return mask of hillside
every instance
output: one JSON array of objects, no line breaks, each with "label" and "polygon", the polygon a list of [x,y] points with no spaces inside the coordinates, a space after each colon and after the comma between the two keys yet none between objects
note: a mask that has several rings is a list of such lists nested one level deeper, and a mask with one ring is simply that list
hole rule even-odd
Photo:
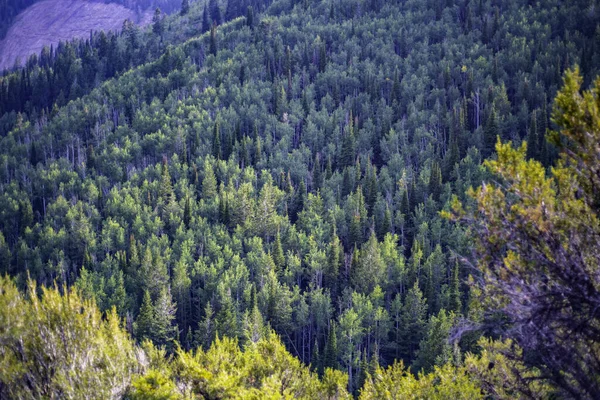
[{"label": "hillside", "polygon": [[111,398],[263,398],[381,398],[392,391],[400,398],[595,398],[600,391],[600,317],[600,201],[600,80],[600,12],[592,0],[477,0],[231,0],[181,1],[181,12],[167,16],[157,13],[145,29],[127,23],[120,34],[97,32],[33,59],[24,68],[0,77],[0,274],[0,319],[11,323],[0,324],[0,371],[0,398],[86,397],[90,390]]},{"label": "hillside", "polygon": [[67,41],[72,39],[89,37],[91,31],[98,31],[121,30],[124,21],[128,19],[137,24],[146,25],[151,21],[152,12],[148,11],[141,15],[134,11],[114,3],[104,3],[87,0],[44,0],[34,4],[18,15],[5,37],[0,43],[0,70],[13,67],[17,59],[23,65],[31,54],[39,54],[44,46],[55,46],[61,41]]}]

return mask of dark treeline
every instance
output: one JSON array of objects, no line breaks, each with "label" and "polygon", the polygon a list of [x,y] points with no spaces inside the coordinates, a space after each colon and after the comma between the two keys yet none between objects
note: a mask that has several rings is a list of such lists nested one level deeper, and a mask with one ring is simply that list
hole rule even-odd
[{"label": "dark treeline", "polygon": [[578,63],[585,77],[596,76],[600,64],[598,12],[588,1],[474,1],[454,0],[358,1],[279,0],[269,3],[187,3],[181,13],[165,18],[157,12],[151,29],[143,33],[129,23],[120,34],[95,34],[88,40],[72,42],[32,58],[25,68],[0,79],[0,272],[12,275],[22,287],[28,275],[40,284],[73,286],[105,311],[114,306],[137,340],[149,339],[172,352],[175,339],[185,348],[207,347],[222,334],[247,342],[253,326],[267,324],[279,334],[288,350],[322,375],[328,367],[346,371],[351,392],[364,384],[371,364],[391,365],[396,359],[425,372],[477,350],[478,334],[465,335],[457,346],[443,340],[464,316],[477,320],[481,306],[465,282],[476,273],[456,259],[473,248],[466,229],[440,217],[453,195],[468,203],[467,189],[491,177],[480,163],[493,155],[497,139],[530,142],[527,155],[549,167],[558,153],[545,139],[553,99],[566,69]]}]

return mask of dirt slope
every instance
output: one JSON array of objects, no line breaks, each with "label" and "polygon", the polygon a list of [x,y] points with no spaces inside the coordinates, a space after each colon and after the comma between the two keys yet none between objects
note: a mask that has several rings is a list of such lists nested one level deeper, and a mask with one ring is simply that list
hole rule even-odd
[{"label": "dirt slope", "polygon": [[69,39],[89,36],[90,31],[111,30],[120,30],[125,19],[130,19],[136,23],[145,24],[151,20],[151,12],[140,15],[133,11],[120,5],[100,3],[87,0],[44,0],[31,6],[25,10],[16,18],[5,39],[0,42],[0,70],[12,67],[17,59],[23,64],[31,54],[40,52],[44,45],[57,44],[60,40],[64,41]]}]

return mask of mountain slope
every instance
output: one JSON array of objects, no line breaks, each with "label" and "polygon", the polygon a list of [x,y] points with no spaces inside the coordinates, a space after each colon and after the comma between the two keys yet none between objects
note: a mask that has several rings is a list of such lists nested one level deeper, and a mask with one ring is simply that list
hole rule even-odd
[{"label": "mountain slope", "polygon": [[4,40],[0,41],[0,70],[13,67],[17,60],[23,65],[31,54],[39,54],[44,46],[55,46],[61,41],[67,41],[72,39],[89,37],[91,31],[99,31],[120,30],[126,18],[140,25],[148,24],[151,20],[152,13],[148,11],[141,15],[118,4],[97,2],[85,0],[44,0],[36,3],[19,14],[7,34]]},{"label": "mountain slope", "polygon": [[0,80],[0,150],[0,269],[23,282],[28,275],[43,284],[73,285],[105,311],[115,307],[139,342],[148,339],[172,352],[177,341],[187,348],[209,347],[219,334],[237,338],[243,346],[263,335],[265,322],[279,334],[290,352],[316,369],[339,368],[348,373],[350,391],[356,392],[376,363],[388,365],[400,360],[418,370],[429,371],[469,351],[477,351],[477,332],[453,348],[445,339],[462,318],[480,315],[466,280],[475,271],[457,262],[456,254],[468,254],[473,247],[467,231],[439,217],[454,195],[467,202],[466,189],[491,178],[480,162],[493,155],[496,139],[532,142],[528,156],[551,166],[557,154],[544,135],[550,123],[549,110],[564,70],[577,62],[588,77],[598,73],[597,12],[585,1],[481,1],[286,1],[257,1],[223,3],[193,4],[189,14],[158,21],[145,33],[128,28],[121,36],[95,35],[89,43],[77,42],[51,60],[52,68],[40,62]]}]

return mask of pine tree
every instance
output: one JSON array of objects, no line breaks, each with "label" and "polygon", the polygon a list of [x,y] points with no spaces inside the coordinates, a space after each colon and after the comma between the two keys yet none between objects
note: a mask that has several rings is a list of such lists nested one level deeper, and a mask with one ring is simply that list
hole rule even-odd
[{"label": "pine tree", "polygon": [[177,317],[178,325],[183,329],[190,326],[189,318],[192,310],[190,287],[191,289],[191,280],[188,273],[188,261],[191,257],[190,253],[189,246],[183,246],[182,256],[173,269],[172,289],[176,299],[177,309]]},{"label": "pine tree", "polygon": [[161,177],[161,181],[159,189],[159,197],[164,205],[166,205],[170,203],[173,196],[174,195],[173,190],[171,179],[169,172],[169,168],[166,159],[163,159]]},{"label": "pine tree", "polygon": [[266,335],[265,327],[262,314],[259,309],[254,285],[252,287],[252,297],[251,302],[252,306],[250,312],[247,312],[244,319],[245,324],[244,331],[244,336],[247,342],[252,343],[256,343]]},{"label": "pine tree", "polygon": [[319,72],[324,73],[327,65],[327,55],[326,46],[324,42],[320,44],[319,51]]},{"label": "pine tree", "polygon": [[318,340],[315,340],[314,343],[311,355],[311,365],[313,370],[316,371],[319,376],[323,376],[323,370],[320,353],[319,354],[319,349]]},{"label": "pine tree", "polygon": [[189,229],[191,221],[192,216],[191,211],[191,202],[189,194],[186,198],[184,208],[183,221],[185,225],[185,227]]},{"label": "pine tree", "polygon": [[205,201],[210,202],[215,201],[217,194],[217,182],[216,177],[214,173],[212,165],[209,160],[205,160],[204,167],[204,175],[202,183],[202,197]]},{"label": "pine tree", "polygon": [[280,231],[278,230],[276,234],[275,243],[274,241],[272,256],[275,265],[279,274],[282,272],[285,266],[285,258],[281,241]]},{"label": "pine tree", "polygon": [[447,181],[452,178],[454,169],[456,164],[460,162],[460,152],[458,144],[458,140],[456,136],[455,129],[451,128],[450,138],[449,143],[449,147],[444,159],[444,180]]},{"label": "pine tree", "polygon": [[328,368],[337,369],[339,368],[338,359],[337,335],[336,332],[336,324],[334,321],[330,321],[330,325],[329,332],[323,355],[322,364],[324,369]]},{"label": "pine tree", "polygon": [[462,310],[461,294],[460,289],[459,266],[459,262],[455,262],[455,265],[453,269],[452,275],[452,279],[450,287],[450,295],[448,307],[449,307],[449,311],[453,311],[457,314],[460,314]]},{"label": "pine tree", "polygon": [[339,273],[343,260],[344,255],[340,240],[334,228],[333,235],[329,247],[327,268],[326,268],[324,276],[324,286],[330,288],[333,297],[335,298],[337,294]]},{"label": "pine tree", "polygon": [[257,165],[261,163],[262,159],[262,140],[260,136],[256,137],[255,145],[254,158],[254,164]]},{"label": "pine tree", "polygon": [[349,124],[345,135],[342,140],[342,144],[340,156],[340,168],[348,167],[354,164],[355,160],[355,151],[356,153],[355,145],[356,147],[352,118],[351,114]]},{"label": "pine tree", "polygon": [[438,161],[434,160],[431,168],[429,180],[429,191],[434,201],[439,201],[442,191],[442,175],[440,166]]},{"label": "pine tree", "polygon": [[208,5],[212,24],[221,25],[223,21],[222,22],[222,17],[220,8],[218,3],[217,0],[209,0],[209,5]]},{"label": "pine tree", "polygon": [[484,130],[484,146],[482,152],[482,157],[486,158],[490,157],[494,151],[495,146],[499,132],[499,131],[496,119],[496,112],[494,106],[492,106],[492,109],[486,123]]},{"label": "pine tree", "polygon": [[322,182],[322,171],[320,155],[317,153],[315,156],[313,167],[312,176],[312,187],[314,191],[318,190],[321,188]]},{"label": "pine tree", "polygon": [[155,321],[152,332],[152,338],[155,343],[159,345],[165,346],[169,349],[173,346],[173,342],[177,337],[177,327],[173,323],[176,312],[176,306],[172,299],[170,289],[167,287],[161,290],[154,307],[155,315]]},{"label": "pine tree", "polygon": [[198,346],[202,346],[203,349],[208,349],[213,341],[216,335],[216,324],[214,320],[214,311],[209,300],[204,307],[204,316],[203,320],[199,323],[198,328],[195,333],[195,344]]},{"label": "pine tree", "polygon": [[136,320],[135,325],[135,334],[137,338],[141,341],[147,339],[152,339],[153,332],[155,327],[156,320],[154,308],[152,303],[149,291],[145,290],[143,299],[139,314]]},{"label": "pine tree", "polygon": [[345,167],[343,171],[343,177],[342,182],[341,195],[344,197],[350,194],[354,189],[354,187],[350,173],[350,169],[349,167]]},{"label": "pine tree", "polygon": [[210,19],[207,5],[206,4],[203,10],[201,32],[204,33],[209,32],[212,26]]},{"label": "pine tree", "polygon": [[140,281],[141,290],[148,290],[153,298],[157,298],[163,288],[164,288],[168,285],[169,279],[167,268],[164,262],[162,255],[158,253],[154,254],[149,246],[147,246],[144,254],[138,274]]},{"label": "pine tree", "polygon": [[365,200],[369,211],[372,212],[374,206],[377,199],[378,190],[377,177],[377,168],[369,162],[367,165],[365,190],[366,196]]},{"label": "pine tree", "polygon": [[252,29],[254,29],[254,11],[252,6],[248,6],[247,8],[246,19],[246,25],[250,27]]},{"label": "pine tree", "polygon": [[242,2],[238,0],[228,0],[227,2],[224,19],[225,21],[229,21],[239,16],[240,14],[239,10],[239,6]]},{"label": "pine tree", "polygon": [[190,9],[190,5],[189,0],[182,0],[181,9],[181,15],[185,15],[189,13]]},{"label": "pine tree", "polygon": [[453,350],[451,345],[448,340],[449,334],[454,322],[454,313],[448,314],[443,308],[436,317],[434,314],[429,320],[425,336],[420,343],[417,358],[414,363],[415,372],[421,371],[428,373],[432,370],[435,365],[442,366],[451,361],[453,354]]},{"label": "pine tree", "polygon": [[425,320],[427,309],[427,303],[419,287],[419,282],[417,279],[413,286],[407,293],[402,312],[401,319],[402,333],[401,333],[404,357],[407,360],[413,360],[419,345],[419,343],[424,334],[426,322]]},{"label": "pine tree", "polygon": [[156,35],[160,36],[163,34],[164,28],[163,14],[160,8],[156,8],[153,17],[153,31]]},{"label": "pine tree", "polygon": [[527,158],[539,160],[540,150],[539,144],[540,142],[539,137],[539,133],[537,127],[537,110],[534,110],[531,116],[531,120],[528,132],[527,139]]},{"label": "pine tree", "polygon": [[209,55],[210,54],[216,56],[217,52],[217,45],[216,30],[216,26],[217,25],[213,24],[210,30]]},{"label": "pine tree", "polygon": [[218,119],[216,119],[215,122],[213,129],[212,152],[213,157],[218,160],[222,160],[221,132],[220,134],[220,123]]}]

